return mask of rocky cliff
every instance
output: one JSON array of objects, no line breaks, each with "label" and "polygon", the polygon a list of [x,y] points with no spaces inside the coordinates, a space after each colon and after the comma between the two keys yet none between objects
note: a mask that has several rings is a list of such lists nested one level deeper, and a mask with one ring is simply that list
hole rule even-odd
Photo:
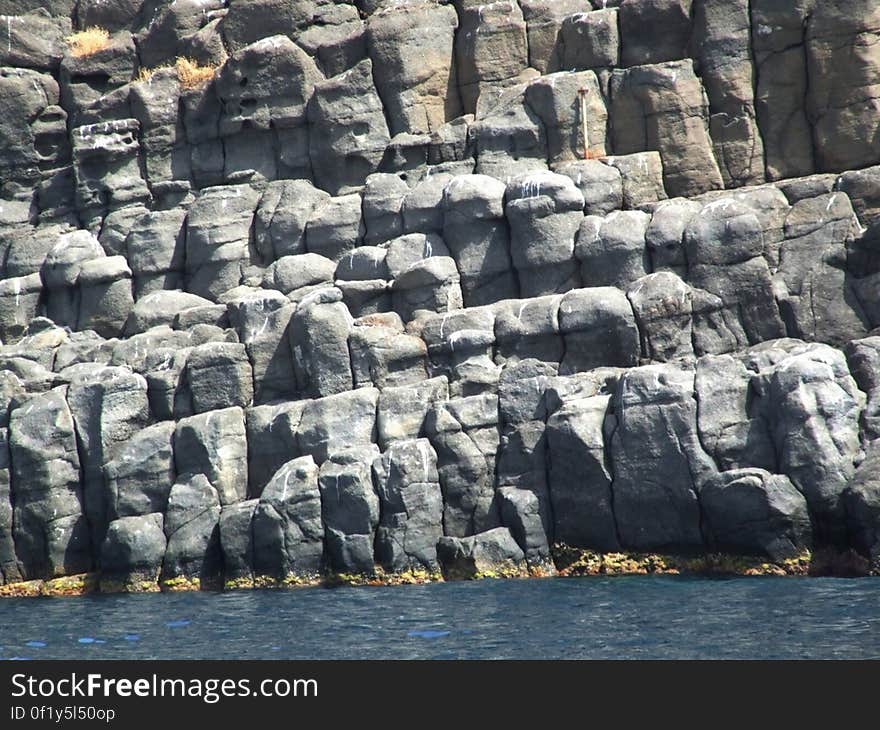
[{"label": "rocky cliff", "polygon": [[880,329],[880,165],[880,3],[876,0],[461,0],[50,0],[0,0],[0,576],[6,583],[93,572],[110,585],[219,579],[231,583],[297,580],[323,573],[423,572],[465,576],[498,565],[547,571],[554,543],[600,551],[730,552],[780,561],[819,546],[880,554]]}]

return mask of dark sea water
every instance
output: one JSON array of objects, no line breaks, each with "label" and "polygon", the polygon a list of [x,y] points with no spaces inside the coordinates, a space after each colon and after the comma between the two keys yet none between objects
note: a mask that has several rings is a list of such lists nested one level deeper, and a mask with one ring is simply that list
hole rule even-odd
[{"label": "dark sea water", "polygon": [[0,654],[1,658],[125,659],[467,659],[500,658],[545,659],[622,658],[880,658],[880,579],[857,579],[624,577],[454,583],[388,588],[352,588],[78,597],[0,600]]}]

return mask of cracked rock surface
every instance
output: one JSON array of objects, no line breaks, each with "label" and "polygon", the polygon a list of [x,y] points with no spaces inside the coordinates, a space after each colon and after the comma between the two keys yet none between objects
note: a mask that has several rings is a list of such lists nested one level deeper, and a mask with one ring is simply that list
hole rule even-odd
[{"label": "cracked rock surface", "polygon": [[[880,561],[880,3],[875,0],[622,0],[618,2],[423,0],[204,0],[137,2],[0,0],[0,584],[94,572],[110,582],[299,580],[326,573],[425,572],[460,577],[547,569],[553,544],[603,551],[729,552],[780,561],[816,548],[850,549]],[[94,49],[76,53],[69,36],[97,26],[108,34]]]}]

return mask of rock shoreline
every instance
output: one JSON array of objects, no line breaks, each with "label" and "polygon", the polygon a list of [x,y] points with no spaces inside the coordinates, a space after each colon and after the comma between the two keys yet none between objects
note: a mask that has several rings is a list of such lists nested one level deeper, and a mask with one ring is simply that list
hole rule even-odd
[{"label": "rock shoreline", "polygon": [[[509,0],[189,0],[138,2],[0,0],[0,594],[102,585],[147,589],[316,582],[316,575],[399,582],[422,577],[693,569],[674,555],[772,573],[807,553],[850,558],[812,560],[809,572],[869,573],[880,553],[880,126],[873,90],[880,84],[880,4],[874,0]],[[595,552],[562,563],[555,543]]]},{"label": "rock shoreline", "polygon": [[249,590],[288,590],[311,587],[384,587],[467,580],[507,580],[563,578],[616,577],[650,575],[718,577],[863,577],[880,575],[880,570],[855,552],[840,553],[829,551],[817,554],[807,552],[779,562],[769,562],[760,558],[719,553],[699,556],[684,556],[630,553],[604,553],[555,545],[553,551],[555,566],[531,569],[510,564],[486,566],[484,570],[470,572],[452,570],[450,574],[416,571],[387,575],[380,573],[373,575],[337,574],[311,577],[293,576],[281,580],[268,576],[225,582],[216,580],[203,582],[196,578],[179,578],[158,582],[146,580],[127,584],[102,581],[98,574],[83,574],[48,580],[25,581],[0,586],[0,598],[69,597],[93,594],[200,592],[219,592]]}]

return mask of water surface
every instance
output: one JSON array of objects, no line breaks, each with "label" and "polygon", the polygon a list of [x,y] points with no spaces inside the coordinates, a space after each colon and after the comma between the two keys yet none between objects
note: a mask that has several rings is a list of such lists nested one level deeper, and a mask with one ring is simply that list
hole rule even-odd
[{"label": "water surface", "polygon": [[648,658],[880,658],[880,579],[738,578],[644,577],[492,581],[381,588],[352,588],[101,596],[0,600],[0,658],[59,659],[453,659],[513,658],[530,659]]}]

